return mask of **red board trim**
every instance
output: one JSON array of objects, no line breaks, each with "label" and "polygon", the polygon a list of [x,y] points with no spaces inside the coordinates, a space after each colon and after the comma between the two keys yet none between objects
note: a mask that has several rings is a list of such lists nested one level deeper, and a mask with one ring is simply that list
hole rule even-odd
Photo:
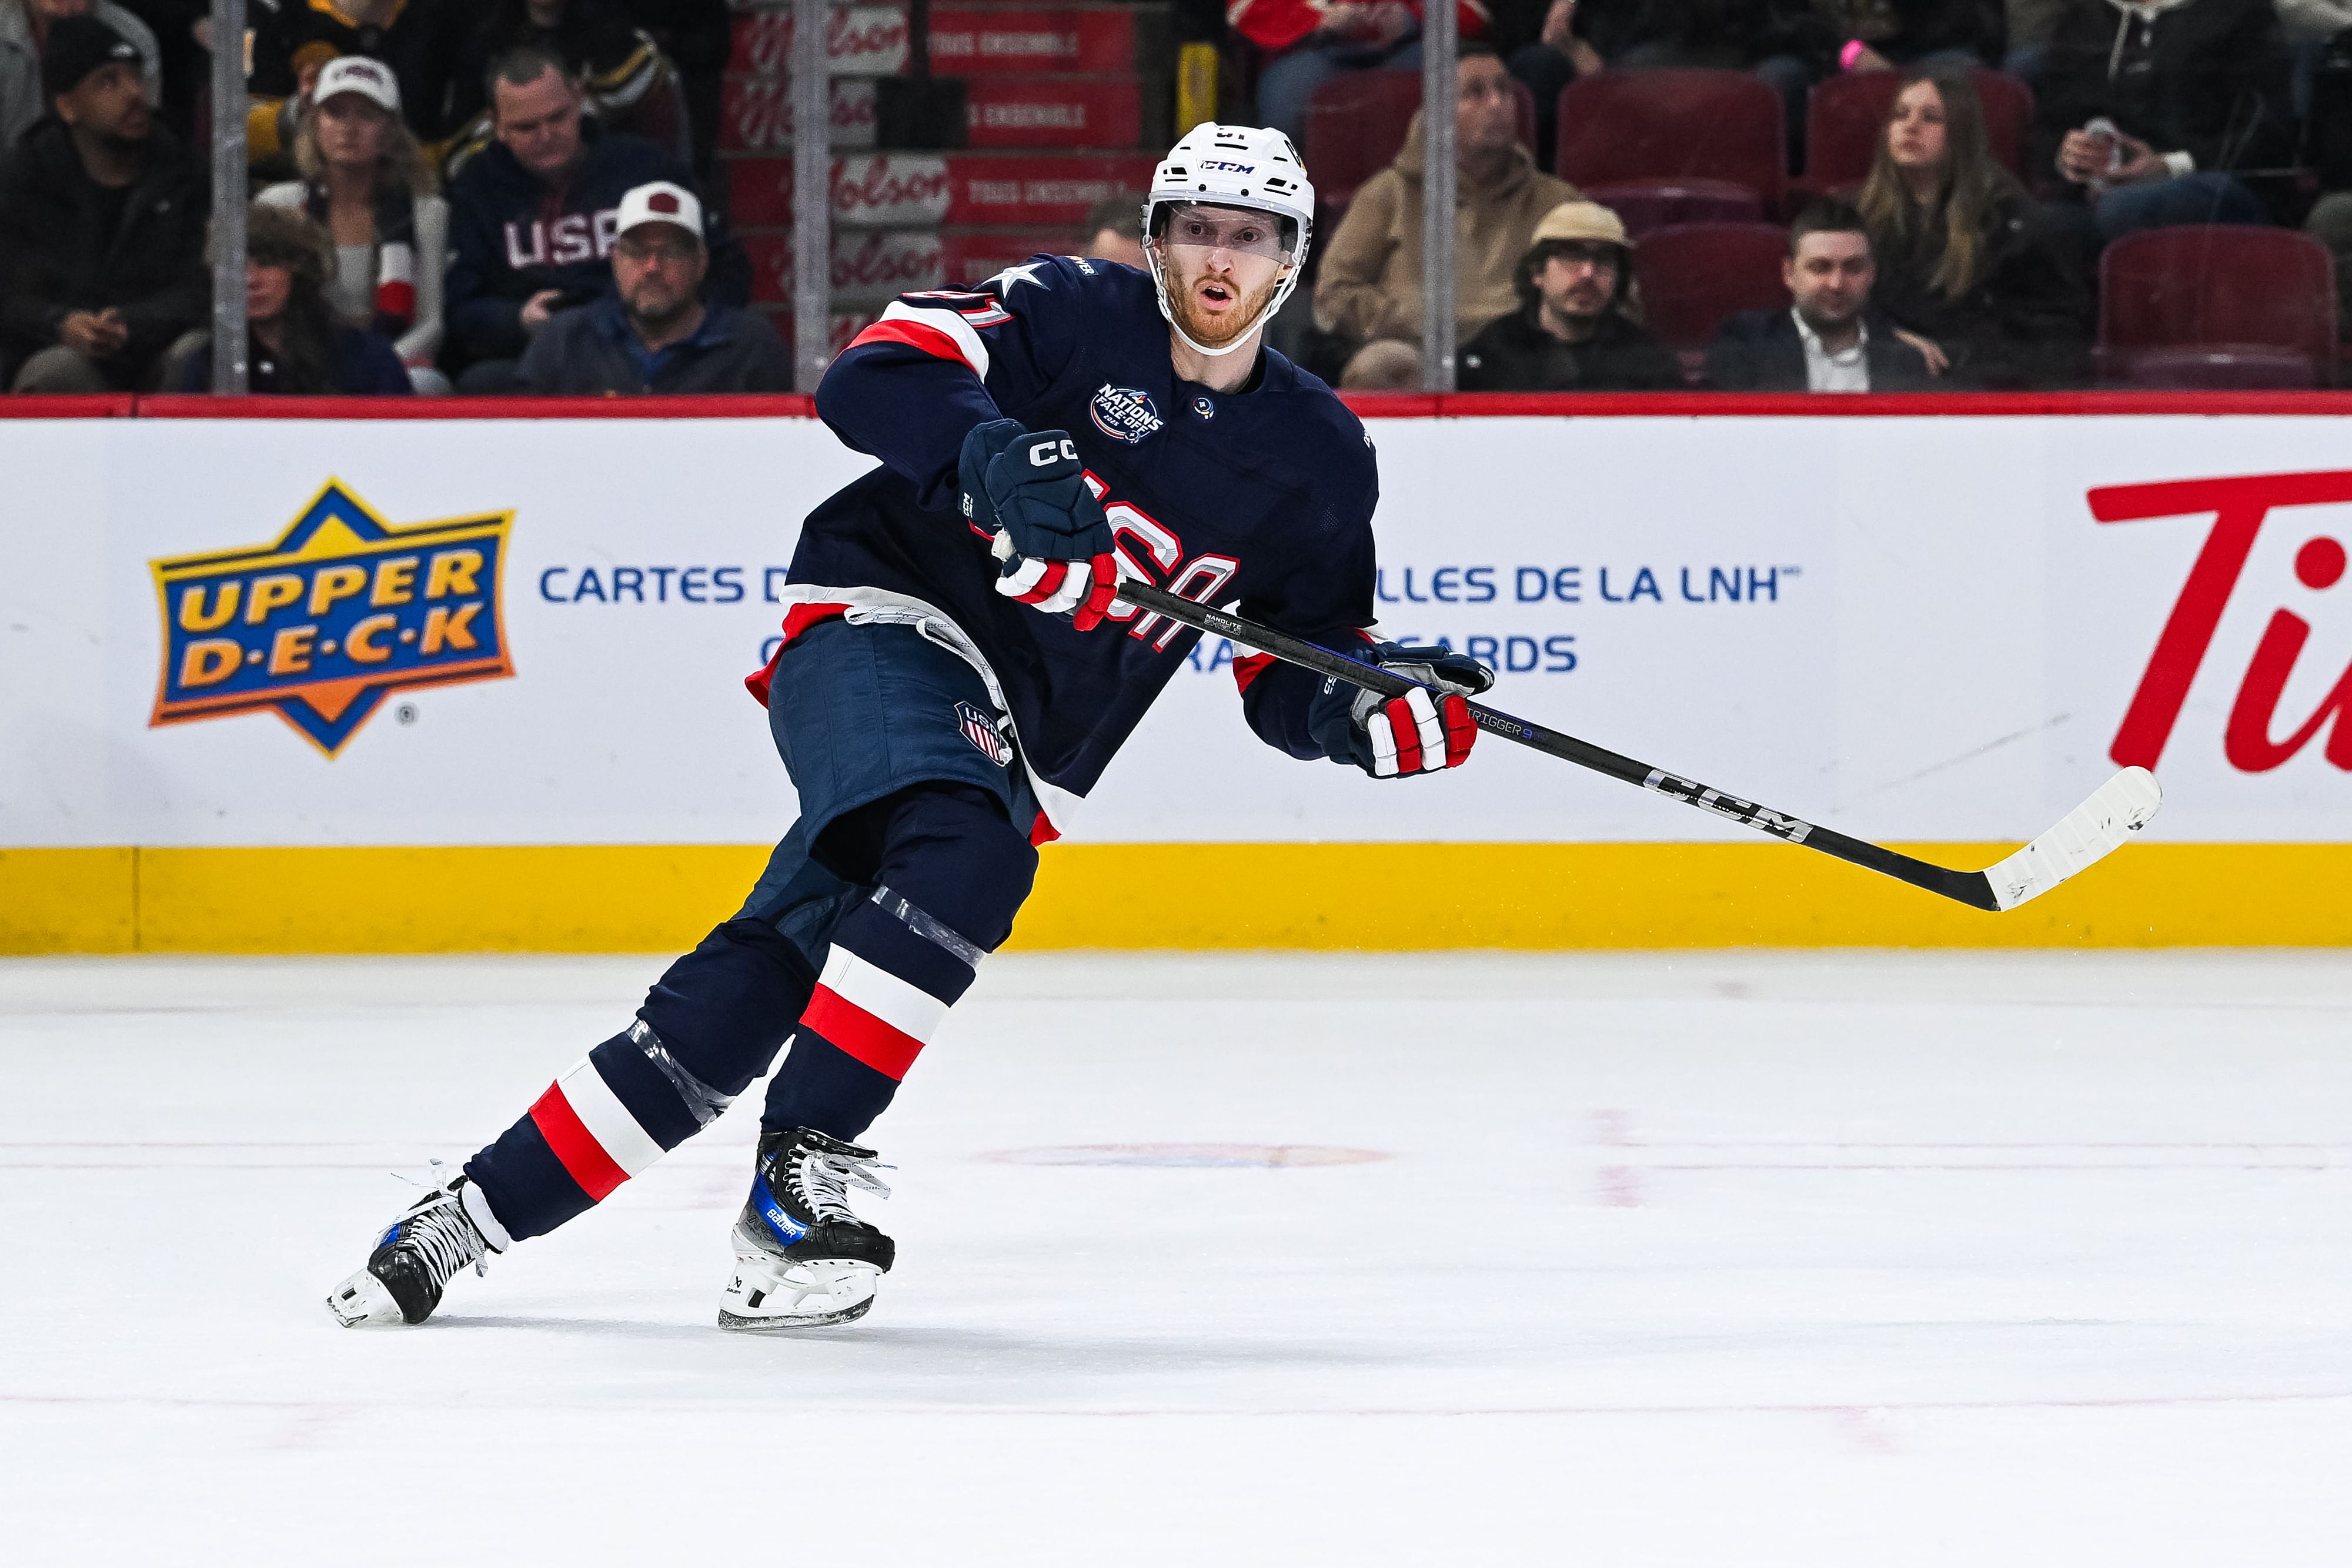
[{"label": "red board trim", "polygon": [[[2088,392],[2042,393],[1931,393],[1848,396],[1679,392],[1626,394],[1341,393],[1343,402],[1365,418],[1575,417],[1580,418],[1743,418],[2196,416],[2326,417],[2352,415],[2352,392]],[[814,417],[814,398],[801,394],[584,398],[535,397],[226,398],[200,394],[58,398],[0,395],[0,420],[123,417],[185,419],[431,420],[770,418]]]}]

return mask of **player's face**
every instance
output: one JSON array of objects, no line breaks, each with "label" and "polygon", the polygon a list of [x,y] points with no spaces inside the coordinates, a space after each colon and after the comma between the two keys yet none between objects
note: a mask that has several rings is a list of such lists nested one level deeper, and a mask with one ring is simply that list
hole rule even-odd
[{"label": "player's face", "polygon": [[1288,268],[1279,221],[1266,214],[1228,207],[1194,205],[1174,209],[1156,244],[1160,249],[1171,310],[1185,333],[1195,340],[1214,349],[1234,340],[1260,323]]}]

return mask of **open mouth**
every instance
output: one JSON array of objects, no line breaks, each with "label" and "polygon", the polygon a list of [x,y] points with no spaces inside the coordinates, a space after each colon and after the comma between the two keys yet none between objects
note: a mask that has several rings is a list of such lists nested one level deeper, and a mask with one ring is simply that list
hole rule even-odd
[{"label": "open mouth", "polygon": [[1214,281],[1205,281],[1199,286],[1196,294],[1204,308],[1214,313],[1219,313],[1234,305],[1238,296],[1229,286]]}]

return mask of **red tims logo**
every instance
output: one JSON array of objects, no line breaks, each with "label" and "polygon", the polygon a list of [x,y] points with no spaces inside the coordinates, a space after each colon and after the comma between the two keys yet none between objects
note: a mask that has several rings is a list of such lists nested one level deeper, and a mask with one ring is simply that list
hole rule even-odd
[{"label": "red tims logo", "polygon": [[[2352,503],[2352,471],[2227,477],[2107,487],[2090,491],[2089,507],[2099,523],[2115,523],[2212,514],[2213,527],[2189,571],[2110,749],[2118,765],[2156,768],[2264,522],[2274,508]],[[2280,607],[2270,617],[2230,711],[2223,737],[2224,756],[2239,770],[2256,774],[2276,768],[2298,754],[2332,718],[2336,719],[2323,755],[2336,767],[2352,772],[2352,667],[2336,681],[2307,719],[2283,739],[2273,739],[2277,706],[2313,628],[2304,618]],[[2318,533],[2301,545],[2293,560],[2297,580],[2313,591],[2333,588],[2347,573],[2347,549],[2338,539]]]}]

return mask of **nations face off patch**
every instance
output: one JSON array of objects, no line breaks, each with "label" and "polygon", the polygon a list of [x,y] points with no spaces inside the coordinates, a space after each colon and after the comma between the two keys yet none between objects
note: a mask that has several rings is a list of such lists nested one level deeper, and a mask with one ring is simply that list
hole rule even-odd
[{"label": "nations face off patch", "polygon": [[1094,395],[1088,409],[1093,423],[1104,434],[1126,444],[1138,444],[1147,436],[1159,431],[1162,423],[1149,394],[1139,390],[1118,388],[1106,382]]},{"label": "nations face off patch", "polygon": [[274,545],[152,561],[164,623],[163,670],[152,727],[272,708],[328,756],[335,756],[390,691],[505,677],[514,673],[503,630],[502,570],[511,512],[394,528],[337,482],[331,480]]}]

